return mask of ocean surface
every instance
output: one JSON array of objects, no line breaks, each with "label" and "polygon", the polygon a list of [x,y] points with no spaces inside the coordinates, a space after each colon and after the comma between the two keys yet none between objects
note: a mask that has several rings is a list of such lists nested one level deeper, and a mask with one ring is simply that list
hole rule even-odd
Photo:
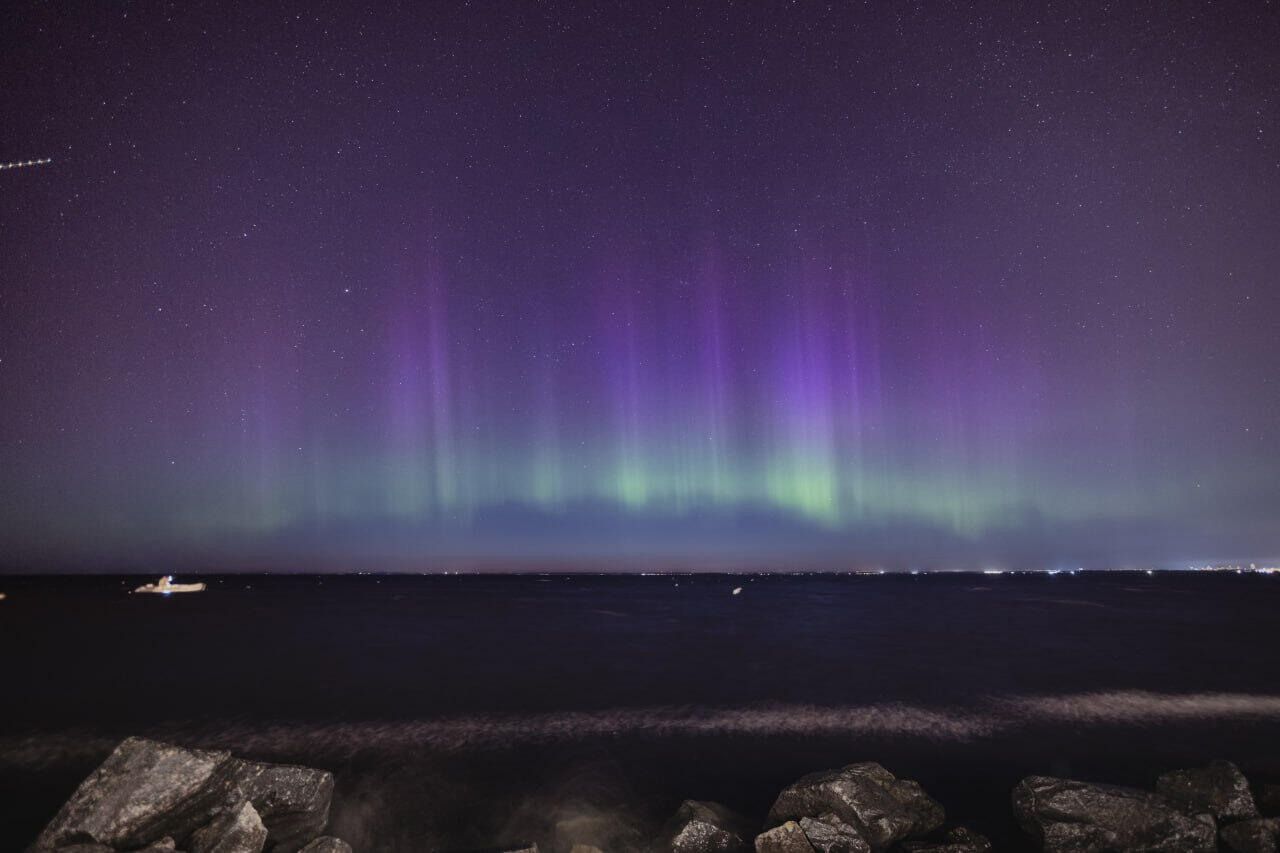
[{"label": "ocean surface", "polygon": [[129,595],[143,577],[1,578],[0,850],[21,849],[122,736],[143,733],[191,746],[226,748],[244,757],[301,763],[336,772],[332,830],[362,851],[466,850],[526,839],[554,846],[556,822],[586,817],[599,821],[617,850],[635,849],[686,798],[717,800],[760,819],[781,787],[807,772],[876,759],[898,775],[916,779],[947,808],[948,818],[989,834],[1001,849],[1025,849],[1009,812],[1009,790],[1024,774],[1043,773],[1149,787],[1161,771],[1220,757],[1236,760],[1255,781],[1280,779],[1280,575],[1083,573],[1077,575],[689,576],[221,576],[202,595]]}]

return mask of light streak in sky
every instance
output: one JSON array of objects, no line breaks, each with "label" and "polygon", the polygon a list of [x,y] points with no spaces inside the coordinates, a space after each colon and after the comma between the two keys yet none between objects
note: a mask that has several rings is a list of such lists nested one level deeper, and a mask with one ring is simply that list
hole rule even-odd
[{"label": "light streak in sky", "polygon": [[0,163],[0,170],[4,170],[38,166],[45,165],[52,163],[52,158],[41,158],[32,160],[8,162],[6,163]]}]

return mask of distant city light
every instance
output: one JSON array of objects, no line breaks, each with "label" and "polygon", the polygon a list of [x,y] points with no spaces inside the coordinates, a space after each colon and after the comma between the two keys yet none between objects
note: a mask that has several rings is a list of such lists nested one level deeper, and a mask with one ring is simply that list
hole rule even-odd
[{"label": "distant city light", "polygon": [[0,170],[14,169],[45,165],[52,163],[52,158],[41,158],[32,160],[7,162],[8,163],[0,163]]}]

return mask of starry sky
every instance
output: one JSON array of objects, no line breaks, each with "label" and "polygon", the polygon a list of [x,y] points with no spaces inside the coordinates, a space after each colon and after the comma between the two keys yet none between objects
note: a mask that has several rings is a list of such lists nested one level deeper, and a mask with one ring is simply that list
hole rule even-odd
[{"label": "starry sky", "polygon": [[49,164],[0,171],[0,565],[9,570],[199,569],[900,568],[1171,565],[1280,557],[1280,133],[1280,11],[1274,3],[645,3],[17,3],[0,26],[0,162],[53,158]]}]

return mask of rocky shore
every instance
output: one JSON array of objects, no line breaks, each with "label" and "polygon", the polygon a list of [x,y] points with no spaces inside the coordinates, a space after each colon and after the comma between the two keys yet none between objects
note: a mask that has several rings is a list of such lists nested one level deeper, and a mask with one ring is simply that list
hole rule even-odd
[{"label": "rocky shore", "polygon": [[334,781],[330,773],[303,767],[257,763],[234,758],[226,751],[192,750],[137,737],[125,739],[98,768],[83,781],[33,843],[28,853],[111,853],[115,851],[145,851],[149,853],[258,853],[266,849],[283,853],[350,853],[350,846],[321,834],[327,822]]},{"label": "rocky shore", "polygon": [[[351,853],[351,845],[325,834],[334,780],[329,772],[304,767],[244,761],[225,752],[188,749],[142,738],[128,738],[84,780],[32,844],[28,853]],[[718,803],[685,800],[657,838],[620,847],[602,826],[583,820],[556,827],[550,853],[632,853],[627,847],[658,853],[979,853],[994,849],[987,838],[967,827],[948,825],[944,808],[915,781],[899,779],[876,762],[862,762],[805,776],[781,790],[763,822],[740,815]],[[1175,770],[1160,776],[1150,791],[1042,776],[1027,776],[1012,790],[1012,812],[1032,846],[1050,853],[1121,853],[1131,851],[1182,853],[1275,853],[1280,836],[1280,787],[1255,788],[1231,762],[1215,761],[1203,767]],[[491,853],[538,853],[537,843],[493,847]]]}]

